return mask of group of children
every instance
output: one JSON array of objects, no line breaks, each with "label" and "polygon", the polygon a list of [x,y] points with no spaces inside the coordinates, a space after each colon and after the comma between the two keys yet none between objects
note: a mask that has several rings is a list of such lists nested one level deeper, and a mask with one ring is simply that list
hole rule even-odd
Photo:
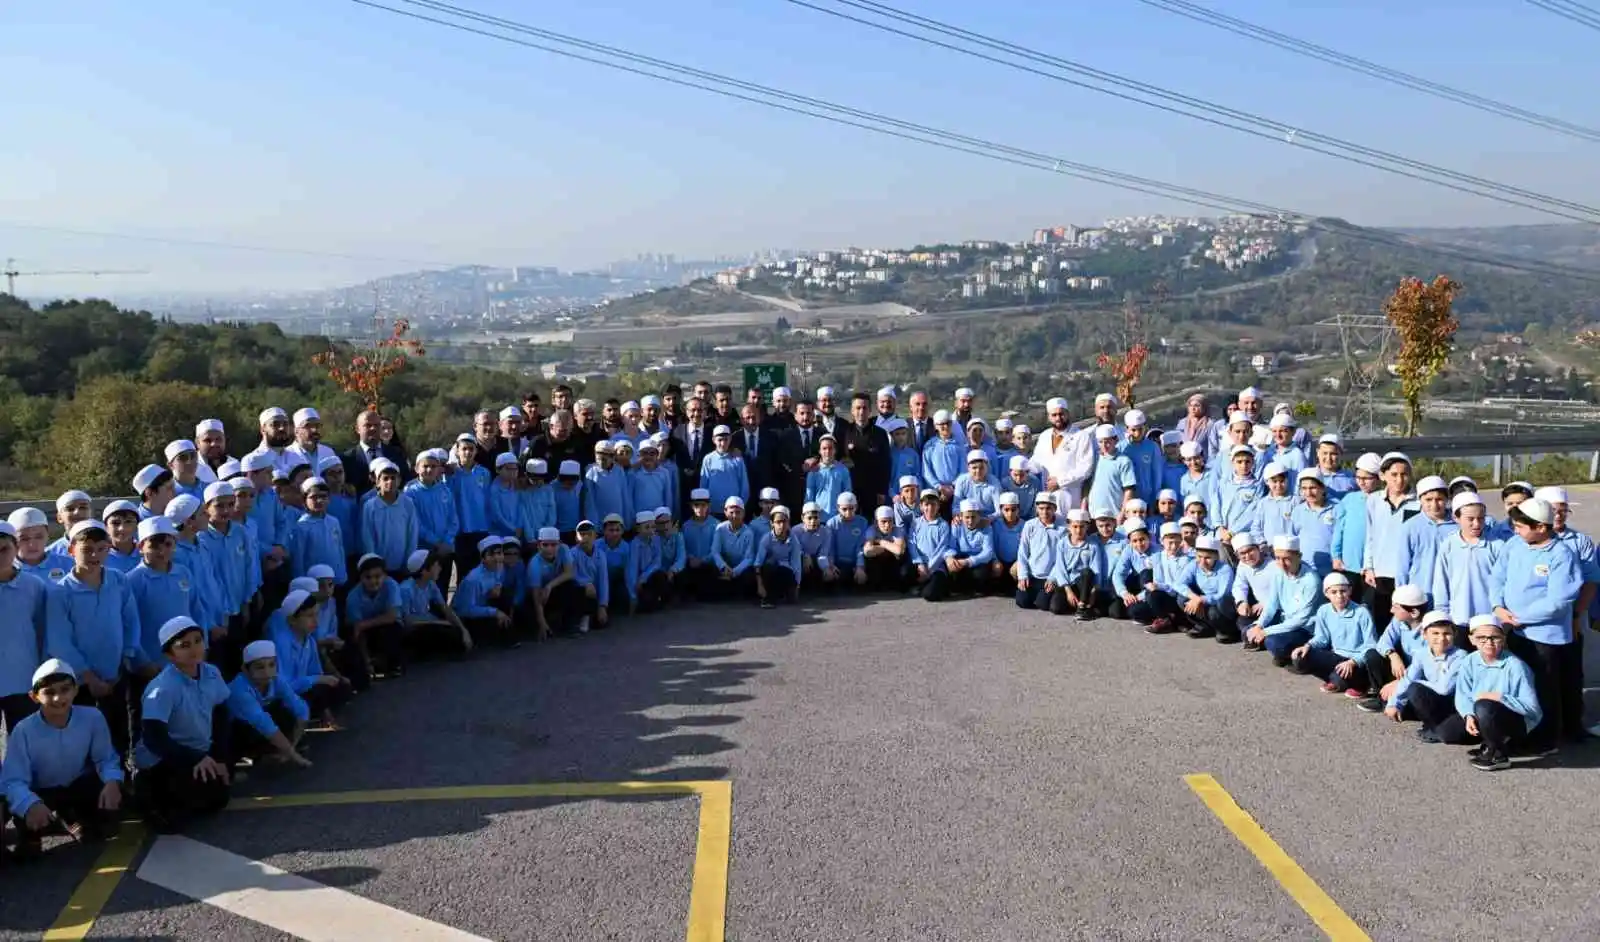
[{"label": "group of children", "polygon": [[[227,803],[231,782],[245,764],[309,765],[299,746],[308,725],[337,729],[343,706],[376,678],[398,677],[419,648],[461,656],[475,647],[601,630],[618,618],[692,601],[747,600],[769,608],[812,592],[913,592],[934,603],[956,595],[1011,595],[1019,607],[1078,617],[1130,619],[1152,631],[1242,643],[1395,720],[1417,719],[1425,741],[1480,744],[1471,761],[1483,769],[1504,768],[1513,749],[1542,753],[1584,736],[1581,644],[1600,577],[1593,541],[1568,528],[1565,492],[1517,483],[1502,489],[1508,519],[1491,521],[1471,480],[1412,479],[1405,454],[1363,455],[1346,471],[1336,435],[1312,442],[1279,412],[1263,445],[1250,422],[1231,415],[1220,443],[1146,430],[1142,413],[1056,436],[1089,435],[1098,452],[1081,501],[1028,454],[1002,454],[981,432],[965,435],[965,471],[956,472],[952,412],[937,413],[932,465],[900,467],[887,503],[862,506],[825,440],[797,519],[774,487],[749,493],[713,467],[690,492],[682,520],[666,428],[633,442],[598,441],[591,466],[563,459],[550,481],[546,463],[507,452],[486,461],[474,436],[417,455],[409,482],[394,461],[372,459],[364,492],[346,483],[340,458],[266,446],[200,471],[192,441],[178,440],[133,479],[137,500],[111,500],[96,518],[89,494],[69,490],[56,501],[57,540],[43,511],[24,507],[0,524],[0,716],[9,735],[0,775],[0,821],[12,816],[26,853],[51,829],[102,834],[130,796],[157,827],[168,830]],[[732,469],[740,458],[719,442],[715,453]],[[907,423],[888,420],[898,441]]]}]

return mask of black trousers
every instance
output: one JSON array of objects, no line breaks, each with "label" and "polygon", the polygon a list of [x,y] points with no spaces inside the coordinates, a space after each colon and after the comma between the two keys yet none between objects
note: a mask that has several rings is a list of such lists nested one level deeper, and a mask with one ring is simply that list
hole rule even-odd
[{"label": "black trousers", "polygon": [[1489,700],[1477,700],[1474,706],[1474,714],[1480,737],[1488,752],[1495,754],[1506,754],[1529,738],[1525,718],[1500,702]]},{"label": "black trousers", "polygon": [[[254,760],[276,752],[269,739],[249,724],[233,719],[232,725],[230,765],[247,758]],[[282,702],[272,704],[265,709],[275,723],[279,732],[292,741],[297,720],[289,709]],[[318,715],[318,711],[312,710],[312,716]]]},{"label": "black trousers", "polygon": [[[1123,601],[1120,590],[1114,583],[1107,604],[1107,613],[1110,617],[1123,620],[1131,618],[1130,607]],[[1129,576],[1128,585],[1132,594],[1137,595],[1142,589],[1146,580],[1143,573],[1134,573]]]},{"label": "black trousers", "polygon": [[1176,597],[1165,591],[1159,590],[1151,590],[1144,597],[1128,608],[1127,617],[1138,623],[1147,625],[1159,618],[1173,619],[1180,622],[1184,621],[1184,614]]},{"label": "black trousers", "polygon": [[1375,577],[1376,587],[1367,586],[1368,606],[1374,622],[1376,633],[1380,636],[1392,620],[1393,597],[1396,587],[1394,578]]},{"label": "black trousers", "polygon": [[707,585],[705,598],[712,601],[743,600],[754,598],[756,589],[755,570],[747,567],[743,572],[729,580],[722,580],[717,570],[713,570]]},{"label": "black trousers", "polygon": [[1216,602],[1204,604],[1198,613],[1186,616],[1192,628],[1205,635],[1213,635],[1225,639],[1238,638],[1236,606],[1232,596],[1225,595]]},{"label": "black trousers", "polygon": [[1045,579],[1034,577],[1029,579],[1027,588],[1017,588],[1014,597],[1017,607],[1026,610],[1050,611],[1050,594],[1044,591]]},{"label": "black trousers", "polygon": [[759,569],[767,600],[777,603],[790,601],[791,597],[798,587],[798,581],[790,568],[767,562]]},{"label": "black trousers", "polygon": [[1444,743],[1455,745],[1467,744],[1474,739],[1466,730],[1464,718],[1456,712],[1453,696],[1438,693],[1426,685],[1418,683],[1408,687],[1408,706],[1423,727],[1431,730]]},{"label": "black trousers", "polygon": [[116,682],[106,697],[94,698],[86,684],[80,684],[74,703],[81,706],[90,706],[99,709],[108,724],[112,744],[119,756],[127,757],[132,741],[133,720],[129,705],[129,685],[127,677],[122,677]]},{"label": "black trousers", "polygon": [[161,825],[171,829],[180,827],[193,817],[217,812],[226,807],[231,797],[231,785],[220,780],[201,781],[195,778],[192,766],[166,759],[152,767],[137,771],[135,779],[135,788],[141,807]]},{"label": "black trousers", "polygon": [[[567,580],[553,588],[542,605],[537,601],[533,590],[529,591],[524,604],[527,613],[524,620],[531,626],[537,626],[539,614],[542,613],[546,627],[553,632],[565,631],[572,627],[583,614],[593,614],[584,610],[583,603],[588,601],[582,587],[572,580]],[[598,605],[596,600],[593,607],[597,610]]]},{"label": "black trousers", "polygon": [[[454,542],[455,553],[453,563],[458,573],[465,575],[478,566],[482,560],[476,546],[487,534],[486,532],[475,532],[471,533],[459,533]],[[442,589],[447,589],[449,585],[448,578],[441,577],[439,583]]]},{"label": "black trousers", "polygon": [[[1084,570],[1071,586],[1080,601],[1081,606],[1091,611],[1095,611],[1097,578],[1093,570]],[[1050,595],[1048,601],[1048,609],[1052,614],[1061,615],[1076,613],[1080,606],[1074,606],[1070,601],[1065,587],[1058,586]]]},{"label": "black trousers", "polygon": [[[104,785],[93,771],[85,773],[66,786],[33,790],[39,801],[65,823],[84,828],[92,838],[107,836],[115,832],[120,811],[106,812],[99,809],[99,797]],[[22,815],[16,815],[13,819],[18,835],[28,834]],[[0,808],[5,807],[4,799],[0,797]],[[0,815],[0,825],[5,820]]]},{"label": "black trousers", "polygon": [[658,569],[640,583],[637,588],[638,608],[640,612],[654,611],[665,607],[671,600],[671,582],[666,573]]},{"label": "black trousers", "polygon": [[877,555],[865,557],[864,564],[868,589],[874,591],[892,591],[903,592],[910,584],[908,562],[904,556],[897,557],[891,553],[885,552]]},{"label": "black trousers", "polygon": [[3,720],[5,731],[9,735],[20,721],[38,710],[36,705],[27,693],[0,696],[0,720]]},{"label": "black trousers", "polygon": [[1348,679],[1338,676],[1335,670],[1336,666],[1348,659],[1328,648],[1310,647],[1304,656],[1294,662],[1294,668],[1300,673],[1316,676],[1336,685],[1341,690],[1350,689],[1376,691],[1378,685],[1372,683],[1365,658],[1354,659],[1355,667]]},{"label": "black trousers", "polygon": [[949,597],[951,584],[950,573],[941,568],[929,571],[927,576],[919,582],[920,595],[925,601],[934,602],[942,601]]},{"label": "black trousers", "polygon": [[986,566],[965,567],[953,572],[947,572],[949,586],[948,591],[952,594],[987,595],[990,583],[990,573]]},{"label": "black trousers", "polygon": [[1541,723],[1527,735],[1532,747],[1550,747],[1566,739],[1579,738],[1584,732],[1583,672],[1581,636],[1575,635],[1574,641],[1564,645],[1548,644],[1530,640],[1521,634],[1513,633],[1507,638],[1507,647],[1517,656],[1529,664],[1534,676],[1536,693],[1544,713]]}]

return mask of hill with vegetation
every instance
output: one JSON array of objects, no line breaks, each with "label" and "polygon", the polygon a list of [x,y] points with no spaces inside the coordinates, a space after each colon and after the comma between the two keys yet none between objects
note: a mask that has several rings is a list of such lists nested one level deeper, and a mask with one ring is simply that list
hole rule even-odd
[{"label": "hill with vegetation", "polygon": [[1402,229],[1405,234],[1436,243],[1476,250],[1491,251],[1513,256],[1581,268],[1600,269],[1600,227],[1579,223],[1549,224],[1489,227]]}]

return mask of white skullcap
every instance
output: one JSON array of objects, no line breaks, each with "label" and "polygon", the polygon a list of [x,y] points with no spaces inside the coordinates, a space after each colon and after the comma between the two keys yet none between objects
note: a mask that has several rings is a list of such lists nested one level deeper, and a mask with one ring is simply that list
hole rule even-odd
[{"label": "white skullcap", "polygon": [[1106,403],[1117,404],[1117,399],[1112,393],[1100,393],[1095,398],[1095,404]]},{"label": "white skullcap", "polygon": [[786,505],[778,504],[770,512],[771,517],[776,518],[781,516],[785,519],[791,519],[791,513],[789,509]]},{"label": "white skullcap", "polygon": [[182,454],[197,451],[195,443],[189,440],[174,440],[166,445],[164,451],[165,460],[170,463]]},{"label": "white skullcap", "polygon": [[602,440],[596,442],[593,449],[595,454],[599,455],[604,454],[613,454],[615,451],[615,444],[609,440]]},{"label": "white skullcap", "polygon": [[496,455],[495,464],[496,469],[508,466],[516,467],[518,463],[516,455],[507,452]]},{"label": "white skullcap", "polygon": [[1179,494],[1174,490],[1169,488],[1160,491],[1157,496],[1157,501],[1168,499],[1175,501],[1179,500]]},{"label": "white skullcap", "polygon": [[1287,475],[1289,469],[1282,464],[1276,461],[1270,461],[1263,470],[1262,475],[1263,480]]},{"label": "white skullcap", "polygon": [[548,472],[548,463],[543,459],[531,459],[525,464],[525,469],[530,475],[537,476],[545,476]]},{"label": "white skullcap", "polygon": [[57,658],[50,658],[39,665],[32,675],[30,686],[36,687],[49,677],[61,675],[70,677],[75,683],[79,679],[75,670],[66,662]]},{"label": "white skullcap", "polygon": [[220,498],[236,496],[234,486],[225,481],[217,481],[208,485],[203,491],[203,502],[208,504]]},{"label": "white skullcap", "polygon": [[1133,409],[1127,411],[1124,416],[1124,425],[1129,428],[1142,427],[1147,424],[1147,418],[1143,410]]},{"label": "white skullcap", "polygon": [[477,545],[477,549],[480,554],[485,553],[492,549],[500,547],[502,544],[501,537],[494,535],[489,535],[480,540]]},{"label": "white skullcap", "polygon": [[727,437],[731,435],[731,431],[728,425],[718,425],[713,428],[712,434],[713,438],[720,437]]},{"label": "white skullcap", "polygon": [[1417,484],[1417,493],[1419,495],[1433,491],[1448,491],[1448,484],[1441,476],[1431,475],[1421,479]]},{"label": "white skullcap", "polygon": [[982,449],[972,449],[967,452],[966,461],[969,463],[977,461],[983,462],[987,465],[988,459],[987,453]]},{"label": "white skullcap", "polygon": [[640,401],[641,407],[649,407],[653,406],[659,408],[662,404],[660,398],[652,394],[643,397]]},{"label": "white skullcap", "polygon": [[1027,457],[1020,455],[1015,455],[1008,460],[1009,470],[1019,470],[1030,471],[1030,461]]},{"label": "white skullcap", "polygon": [[1067,400],[1061,397],[1052,397],[1045,403],[1047,411],[1066,410],[1069,408]]},{"label": "white skullcap", "polygon": [[1469,629],[1489,627],[1499,629],[1503,635],[1505,630],[1498,620],[1496,616],[1490,613],[1485,613],[1471,616],[1469,620]]},{"label": "white skullcap", "polygon": [[743,509],[745,505],[743,499],[737,496],[730,496],[725,500],[724,505],[725,511],[733,508]]},{"label": "white skullcap", "polygon": [[1066,518],[1069,523],[1088,523],[1092,522],[1089,512],[1082,508],[1074,508],[1068,510],[1066,514]]},{"label": "white skullcap", "polygon": [[83,534],[96,532],[103,536],[109,536],[105,525],[101,521],[91,518],[74,523],[69,529],[67,534],[69,542],[74,541]]},{"label": "white skullcap", "polygon": [[1335,433],[1325,433],[1318,440],[1319,444],[1328,444],[1342,449],[1342,441],[1339,435]]},{"label": "white skullcap", "polygon": [[973,499],[969,498],[961,501],[959,505],[959,512],[963,513],[972,512],[982,512],[982,507],[981,503]]},{"label": "white skullcap", "polygon": [[1538,498],[1531,498],[1518,505],[1515,509],[1532,521],[1543,524],[1551,524],[1553,520],[1553,511],[1551,505],[1545,501]]},{"label": "white skullcap", "polygon": [[1422,617],[1419,627],[1424,629],[1432,625],[1441,623],[1445,624],[1454,625],[1448,612],[1435,610],[1429,612]]},{"label": "white skullcap", "polygon": [[852,492],[848,491],[844,491],[837,496],[836,501],[837,507],[853,507],[857,506],[858,502],[856,495]]},{"label": "white skullcap", "polygon": [[994,422],[993,427],[995,431],[1009,431],[1015,426],[1011,418],[1001,417]]},{"label": "white skullcap", "polygon": [[[118,499],[107,504],[102,514],[102,519],[105,520],[118,513],[129,513],[138,514],[139,508],[135,502],[123,499]],[[238,489],[237,483],[234,488]]]},{"label": "white skullcap", "polygon": [[1020,506],[1020,498],[1015,492],[1004,492],[997,497],[996,502],[997,507],[1012,506]]},{"label": "white skullcap", "polygon": [[1144,514],[1148,509],[1148,504],[1143,500],[1139,498],[1131,498],[1124,502],[1124,511],[1131,514]]},{"label": "white skullcap", "polygon": [[1310,481],[1325,487],[1325,483],[1321,477],[1319,472],[1314,468],[1306,468],[1300,470],[1296,476],[1297,484]]},{"label": "white skullcap", "polygon": [[1534,493],[1533,497],[1549,504],[1565,504],[1569,503],[1567,490],[1560,486],[1545,486],[1537,489]]},{"label": "white skullcap", "polygon": [[265,426],[275,420],[283,420],[287,421],[289,417],[288,413],[284,409],[277,407],[269,407],[258,414],[258,423]]},{"label": "white skullcap", "polygon": [[690,496],[691,502],[698,501],[709,501],[711,497],[709,490],[702,488],[697,488],[692,490]]},{"label": "white skullcap", "polygon": [[891,520],[895,517],[893,509],[887,506],[879,506],[874,513],[875,519],[882,520]]},{"label": "white skullcap", "polygon": [[412,552],[407,558],[407,571],[413,574],[419,573],[424,567],[430,555],[430,551],[425,549],[419,549]]},{"label": "white skullcap", "polygon": [[296,410],[293,416],[293,423],[297,428],[305,425],[311,422],[321,422],[321,418],[319,413],[315,408],[307,407]]},{"label": "white skullcap", "polygon": [[1186,459],[1201,457],[1203,453],[1203,449],[1199,442],[1187,441],[1181,444],[1179,449],[1181,458]]},{"label": "white skullcap", "polygon": [[379,457],[369,463],[369,473],[375,477],[386,472],[392,472],[398,474],[400,469],[396,463],[389,459],[383,457]]},{"label": "white skullcap", "polygon": [[1272,549],[1276,552],[1300,552],[1300,541],[1298,537],[1292,535],[1280,534],[1272,539]]},{"label": "white skullcap", "polygon": [[174,523],[163,515],[156,515],[140,521],[136,530],[136,536],[137,542],[142,543],[154,536],[161,535],[176,537],[177,529]]},{"label": "white skullcap", "polygon": [[636,401],[630,400],[622,404],[620,411],[624,413],[636,413],[641,411],[641,405]]},{"label": "white skullcap", "polygon": [[1254,457],[1255,453],[1254,449],[1245,444],[1235,444],[1230,449],[1230,458],[1238,456],[1242,454]]},{"label": "white skullcap", "polygon": [[174,639],[189,631],[199,631],[200,627],[192,617],[180,615],[167,620],[158,631],[158,642],[163,649]]},{"label": "white skullcap", "polygon": [[141,494],[154,485],[159,478],[170,473],[167,469],[157,465],[150,464],[143,467],[134,477],[132,482],[135,493]]},{"label": "white skullcap", "polygon": [[332,567],[326,564],[316,564],[309,567],[306,571],[306,576],[317,580],[326,579],[334,579],[335,575]]},{"label": "white skullcap", "polygon": [[1325,576],[1322,581],[1322,585],[1325,590],[1335,586],[1349,587],[1351,581],[1341,572],[1331,572]]},{"label": "white skullcap", "polygon": [[581,474],[581,466],[578,461],[571,459],[567,459],[562,461],[558,469],[558,476],[577,476]]},{"label": "white skullcap", "polygon": [[1427,603],[1426,593],[1418,586],[1414,584],[1406,584],[1396,588],[1391,598],[1394,604],[1409,607],[1421,607]]},{"label": "white skullcap", "polygon": [[1269,429],[1263,426],[1256,426],[1252,431],[1249,442],[1257,448],[1264,448],[1271,444],[1271,437]]},{"label": "white skullcap", "polygon": [[241,459],[241,470],[247,473],[271,469],[274,463],[272,456],[265,452],[255,452],[247,455]]},{"label": "white skullcap", "polygon": [[1118,515],[1114,509],[1107,507],[1091,508],[1091,514],[1094,519],[1115,519]]},{"label": "white skullcap", "polygon": [[1380,474],[1382,469],[1382,458],[1376,452],[1368,452],[1361,455],[1357,460],[1355,464],[1356,469],[1375,475]]},{"label": "white skullcap", "polygon": [[1258,401],[1262,399],[1262,394],[1260,390],[1254,386],[1250,386],[1240,391],[1237,398],[1241,401],[1248,399],[1256,400]]},{"label": "white skullcap", "polygon": [[891,385],[881,387],[877,391],[877,397],[882,398],[887,397],[893,399],[897,399],[898,394],[895,386]]},{"label": "white skullcap", "polygon": [[952,419],[951,413],[947,410],[941,409],[935,412],[932,418],[935,424],[943,424],[950,423]]},{"label": "white skullcap", "polygon": [[1181,525],[1175,522],[1169,522],[1161,523],[1159,530],[1159,537],[1164,538],[1170,536],[1176,536],[1181,537]]},{"label": "white skullcap", "polygon": [[1410,465],[1411,463],[1409,457],[1402,452],[1396,451],[1392,451],[1382,456],[1380,465],[1381,469],[1386,469],[1391,463],[1400,462]]},{"label": "white skullcap", "polygon": [[316,476],[311,476],[302,481],[300,485],[300,489],[303,494],[309,494],[314,490],[318,489],[329,490],[327,483],[323,478]]},{"label": "white skullcap", "polygon": [[782,499],[779,490],[773,487],[761,488],[758,499],[763,501],[768,500],[777,501]]},{"label": "white skullcap", "polygon": [[1109,440],[1117,438],[1117,431],[1115,427],[1109,424],[1101,424],[1096,426],[1094,434],[1097,440]]},{"label": "white skullcap", "polygon": [[1269,429],[1290,428],[1295,428],[1296,424],[1292,416],[1286,413],[1278,413],[1269,421]]},{"label": "white skullcap", "polygon": [[818,388],[815,394],[818,399],[825,398],[833,398],[834,394],[834,390],[833,387],[825,385]]},{"label": "white skullcap", "polygon": [[1240,552],[1257,545],[1255,537],[1247,532],[1234,533],[1229,543],[1236,552]]},{"label": "white skullcap", "polygon": [[1169,431],[1161,434],[1161,443],[1163,447],[1183,444],[1183,433],[1176,431]]},{"label": "white skullcap", "polygon": [[654,511],[646,510],[636,512],[635,517],[635,523],[636,525],[654,522]]},{"label": "white skullcap", "polygon": [[276,658],[276,649],[273,642],[266,640],[258,640],[245,645],[242,656],[242,663],[248,664],[269,658]]},{"label": "white skullcap", "polygon": [[815,501],[808,501],[802,505],[802,515],[806,514],[815,513],[820,514],[821,510],[820,506]]},{"label": "white skullcap", "polygon": [[1199,535],[1195,542],[1195,549],[1198,551],[1220,552],[1220,545],[1218,540],[1213,535]]},{"label": "white skullcap", "polygon": [[171,501],[163,514],[176,524],[181,525],[190,519],[201,507],[201,501],[189,494],[180,494]]},{"label": "white skullcap", "polygon": [[195,436],[198,438],[209,432],[225,433],[224,423],[220,419],[211,418],[202,420],[195,426]]},{"label": "white skullcap", "polygon": [[504,407],[498,414],[498,419],[503,420],[515,417],[520,418],[525,416],[520,407],[513,405]]},{"label": "white skullcap", "polygon": [[1452,514],[1456,514],[1465,507],[1474,505],[1483,506],[1484,502],[1480,495],[1472,491],[1464,491],[1452,497],[1450,506]]},{"label": "white skullcap", "polygon": [[772,396],[775,398],[782,396],[792,398],[793,394],[791,389],[786,386],[778,386],[772,392]]},{"label": "white skullcap", "polygon": [[1022,424],[1014,425],[1013,432],[1014,437],[1018,435],[1026,436],[1031,434],[1031,429],[1026,425]]},{"label": "white skullcap", "polygon": [[660,506],[655,509],[655,515],[657,519],[664,517],[671,518],[672,516],[672,512],[667,506]]},{"label": "white skullcap", "polygon": [[90,495],[81,490],[69,490],[60,495],[56,500],[56,507],[58,511],[65,511],[72,503],[81,502],[87,503],[92,501]]}]

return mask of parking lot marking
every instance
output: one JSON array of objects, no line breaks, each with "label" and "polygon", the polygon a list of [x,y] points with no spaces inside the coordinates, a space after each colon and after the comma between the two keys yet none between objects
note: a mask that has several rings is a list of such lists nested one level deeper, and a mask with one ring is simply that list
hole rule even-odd
[{"label": "parking lot marking", "polygon": [[123,823],[116,839],[105,847],[88,874],[79,884],[53,923],[42,936],[44,942],[80,942],[87,937],[100,913],[111,897],[143,845],[146,832],[141,822],[130,820]]},{"label": "parking lot marking", "polygon": [[399,910],[346,891],[327,886],[263,863],[181,836],[161,836],[153,843],[136,874],[139,879],[232,914],[309,942],[362,942],[369,939],[406,940],[410,942],[489,942],[482,937]]},{"label": "parking lot marking", "polygon": [[710,781],[701,783],[698,833],[692,883],[687,936],[688,942],[720,942],[724,940],[731,830],[731,784],[726,781]]},{"label": "parking lot marking", "polygon": [[1185,775],[1185,781],[1210,810],[1257,859],[1333,942],[1371,942],[1370,938],[1258,824],[1213,777],[1207,774]]}]

